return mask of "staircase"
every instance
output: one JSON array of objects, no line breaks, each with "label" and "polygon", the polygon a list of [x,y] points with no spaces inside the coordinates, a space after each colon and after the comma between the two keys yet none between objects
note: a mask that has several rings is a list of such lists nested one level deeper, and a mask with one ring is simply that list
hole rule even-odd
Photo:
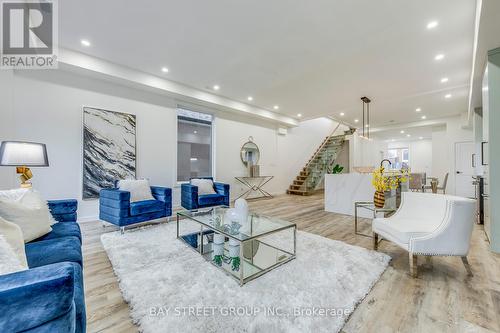
[{"label": "staircase", "polygon": [[311,158],[300,172],[287,191],[287,194],[301,195],[305,196],[313,194],[318,186],[322,181],[326,172],[335,165],[335,161],[341,150],[346,134],[333,136],[334,131],[331,136],[326,137],[320,146],[315,152]]}]

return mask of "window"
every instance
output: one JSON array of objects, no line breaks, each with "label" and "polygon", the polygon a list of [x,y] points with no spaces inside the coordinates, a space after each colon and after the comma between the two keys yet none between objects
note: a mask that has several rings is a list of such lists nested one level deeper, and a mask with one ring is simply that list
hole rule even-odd
[{"label": "window", "polygon": [[213,119],[212,115],[182,109],[178,109],[178,128],[177,139],[178,143],[177,150],[177,181],[182,182],[194,177],[206,177],[212,175],[212,123]]},{"label": "window", "polygon": [[407,168],[409,163],[409,149],[407,148],[395,148],[391,149],[388,149],[388,158],[391,162],[392,164],[389,168],[398,170],[403,168]]}]

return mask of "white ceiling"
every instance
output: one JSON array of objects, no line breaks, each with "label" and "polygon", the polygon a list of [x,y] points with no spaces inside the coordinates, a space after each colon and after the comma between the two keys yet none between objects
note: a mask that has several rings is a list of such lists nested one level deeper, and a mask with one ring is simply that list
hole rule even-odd
[{"label": "white ceiling", "polygon": [[[255,106],[271,110],[274,104],[281,106],[277,112],[294,117],[300,112],[305,119],[328,115],[340,118],[339,113],[345,112],[344,120],[349,123],[361,116],[361,96],[366,95],[373,99],[371,120],[372,126],[418,121],[423,113],[430,119],[456,114],[467,111],[468,86],[471,72],[475,5],[473,0],[384,0],[330,1],[281,0],[244,2],[231,0],[205,1],[188,0],[174,1],[86,0],[86,1],[59,1],[59,33],[61,46],[201,89],[206,89],[216,84],[222,86],[217,94],[242,102],[251,95]],[[429,30],[425,26],[432,20],[440,22],[437,28]],[[93,44],[87,48],[79,44],[83,37]],[[439,53],[445,54],[443,61],[435,61],[434,56]],[[160,71],[163,65],[171,70],[166,75]],[[449,77],[449,83],[440,84],[441,77]],[[450,99],[443,98],[446,92],[454,96]],[[422,114],[415,113],[416,107],[422,107]]]},{"label": "white ceiling", "polygon": [[[429,125],[417,126],[405,128],[395,128],[371,134],[371,136],[378,139],[389,142],[393,142],[410,141],[424,139],[432,139],[432,134],[433,130],[446,128],[446,125],[442,124],[440,125]],[[405,133],[400,133],[402,129]]]}]

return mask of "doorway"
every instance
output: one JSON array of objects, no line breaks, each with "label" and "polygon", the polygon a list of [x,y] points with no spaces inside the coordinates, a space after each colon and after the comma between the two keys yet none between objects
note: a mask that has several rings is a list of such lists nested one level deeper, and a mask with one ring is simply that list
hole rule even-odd
[{"label": "doorway", "polygon": [[461,196],[465,197],[474,198],[475,196],[475,191],[473,183],[474,169],[474,158],[475,148],[473,142],[460,142],[455,144],[455,192],[457,196]]}]

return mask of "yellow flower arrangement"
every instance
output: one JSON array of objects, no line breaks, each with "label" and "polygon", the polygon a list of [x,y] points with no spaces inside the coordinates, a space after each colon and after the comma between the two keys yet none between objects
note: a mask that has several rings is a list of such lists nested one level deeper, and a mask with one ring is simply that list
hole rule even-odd
[{"label": "yellow flower arrangement", "polygon": [[407,169],[402,170],[385,172],[385,169],[382,167],[374,170],[372,174],[372,184],[376,191],[384,192],[388,190],[392,190],[397,188],[401,182],[403,183],[409,180],[409,170]]}]

